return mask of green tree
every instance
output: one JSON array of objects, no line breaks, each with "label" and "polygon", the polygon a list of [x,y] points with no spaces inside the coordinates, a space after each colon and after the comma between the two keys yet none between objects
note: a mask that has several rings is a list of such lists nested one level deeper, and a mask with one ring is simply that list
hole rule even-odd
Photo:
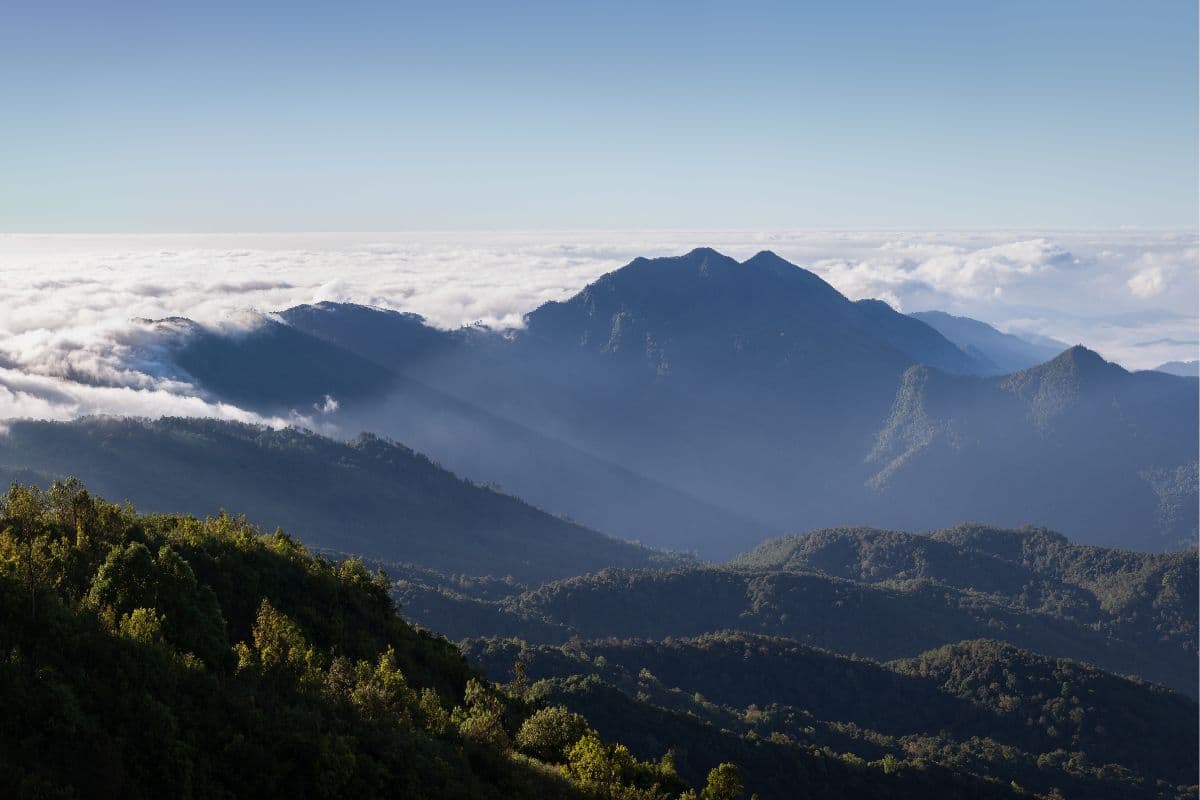
[{"label": "green tree", "polygon": [[517,732],[516,743],[521,751],[547,762],[560,763],[566,759],[567,753],[582,737],[591,732],[586,719],[581,715],[571,712],[563,706],[559,705],[538,710],[525,721]]},{"label": "green tree", "polygon": [[307,642],[299,626],[264,598],[261,602],[252,630],[253,647],[242,642],[237,648],[239,669],[255,669],[282,684],[296,684],[302,687],[311,688],[321,685],[320,656]]},{"label": "green tree", "polygon": [[526,698],[529,686],[527,664],[518,657],[513,664],[514,679],[509,686],[509,691],[521,700]]},{"label": "green tree", "polygon": [[465,714],[461,714],[458,727],[462,736],[471,741],[501,750],[507,750],[512,747],[508,734],[503,725],[503,705],[499,698],[481,682],[472,677],[467,683],[464,697],[467,708]]},{"label": "green tree", "polygon": [[94,508],[89,494],[77,477],[72,476],[60,481],[53,481],[47,494],[48,507],[57,519],[58,523],[68,530],[76,534],[78,545],[86,545],[87,537],[86,527],[94,520]]},{"label": "green tree", "polygon": [[744,787],[740,773],[736,765],[729,763],[722,763],[708,773],[706,785],[700,796],[702,800],[734,800],[744,794]]},{"label": "green tree", "polygon": [[358,663],[356,683],[349,697],[365,719],[380,723],[400,723],[407,727],[412,723],[412,710],[417,704],[417,698],[397,664],[396,653],[390,645],[373,667],[369,662],[363,661]]},{"label": "green tree", "polygon": [[156,565],[148,548],[140,542],[134,542],[127,545],[113,545],[95,575],[87,598],[90,605],[99,610],[110,606],[118,616],[129,613],[136,608],[157,608],[157,586]]},{"label": "green tree", "polygon": [[613,797],[621,785],[625,770],[632,765],[632,757],[626,748],[619,746],[615,748],[607,746],[595,735],[589,733],[578,740],[567,752],[567,772],[581,785],[605,797]]},{"label": "green tree", "polygon": [[37,486],[24,486],[13,483],[4,497],[1,508],[4,527],[14,539],[20,549],[25,582],[30,602],[30,619],[36,618],[37,606],[37,566],[35,552],[39,539],[44,535],[47,501],[44,493]]}]

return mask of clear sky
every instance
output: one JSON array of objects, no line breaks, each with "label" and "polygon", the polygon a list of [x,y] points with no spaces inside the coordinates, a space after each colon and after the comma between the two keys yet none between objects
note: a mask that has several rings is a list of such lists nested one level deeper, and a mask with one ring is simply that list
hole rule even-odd
[{"label": "clear sky", "polygon": [[1197,219],[1197,4],[1192,0],[1053,2],[582,3],[342,2],[0,2],[0,231],[182,231],[628,228],[1111,227],[1126,225],[1195,229]]}]

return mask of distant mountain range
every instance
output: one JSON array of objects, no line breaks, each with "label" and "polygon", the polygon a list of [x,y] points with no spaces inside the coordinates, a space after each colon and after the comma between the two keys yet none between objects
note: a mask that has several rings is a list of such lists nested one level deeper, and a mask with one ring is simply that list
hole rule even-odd
[{"label": "distant mountain range", "polygon": [[[1196,538],[1197,383],[1161,373],[1129,373],[1079,346],[1029,367],[1050,351],[971,320],[940,314],[903,315],[877,300],[850,301],[814,274],[765,251],[741,263],[708,248],[677,257],[636,260],[590,284],[573,297],[536,308],[518,330],[438,330],[416,316],[361,306],[326,303],[287,309],[234,336],[197,329],[181,336],[179,319],[160,322],[172,335],[174,368],[209,395],[266,413],[302,413],[351,435],[366,429],[402,442],[468,480],[493,485],[584,526],[656,547],[696,551],[705,558],[727,558],[774,533],[844,524],[933,528],[964,520],[1047,525],[1081,541],[1152,550],[1178,547]],[[10,468],[31,465],[10,455]]]},{"label": "distant mountain range", "polygon": [[1200,361],[1194,360],[1188,361],[1170,361],[1162,364],[1155,368],[1156,371],[1186,377],[1200,377]]},{"label": "distant mountain range", "polygon": [[1018,371],[1047,361],[1068,348],[1067,344],[1043,337],[1037,342],[1002,332],[984,322],[939,311],[914,312],[911,316],[928,324],[985,367],[982,374],[1001,374]]},{"label": "distant mountain range", "polygon": [[[895,523],[912,528],[973,518],[1011,526],[1031,520],[1057,520],[1080,540],[1110,546],[1145,547],[1154,540],[1145,534],[1158,531],[1160,546],[1193,542],[1196,528],[1196,387],[1183,379],[1152,372],[1130,373],[1078,345],[1046,363],[1014,374],[992,378],[952,376],[921,365],[906,372],[890,416],[867,460],[878,470],[870,480],[884,506],[893,509]],[[926,507],[904,504],[903,499],[921,497]]]}]

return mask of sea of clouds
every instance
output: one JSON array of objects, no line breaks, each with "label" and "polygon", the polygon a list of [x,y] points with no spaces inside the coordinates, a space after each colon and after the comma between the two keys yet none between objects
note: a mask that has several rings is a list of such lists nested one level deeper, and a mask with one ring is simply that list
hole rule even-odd
[{"label": "sea of clouds", "polygon": [[592,280],[640,256],[674,255],[707,245],[742,260],[765,248],[812,270],[851,298],[877,297],[906,312],[933,309],[974,317],[1010,332],[1085,344],[1132,370],[1198,357],[1198,238],[1196,232],[1108,232],[1005,231],[1001,232],[664,232],[143,235],[0,235],[0,419],[20,417],[67,419],[89,414],[210,416],[279,425],[293,423],[321,427],[311,414],[267,419],[204,395],[166,359],[167,336],[187,334],[145,321],[178,315],[233,335],[253,327],[263,314],[306,302],[346,301],[420,313],[439,327],[478,323],[499,327],[520,326],[522,315],[545,301],[567,298]]}]

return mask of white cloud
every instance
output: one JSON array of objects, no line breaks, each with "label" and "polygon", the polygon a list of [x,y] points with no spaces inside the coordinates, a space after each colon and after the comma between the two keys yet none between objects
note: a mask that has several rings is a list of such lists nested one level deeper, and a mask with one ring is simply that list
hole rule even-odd
[{"label": "white cloud", "polygon": [[63,420],[84,416],[102,414],[142,417],[181,416],[201,416],[280,427],[294,425],[312,428],[316,427],[310,418],[298,415],[287,417],[265,417],[225,403],[208,401],[196,395],[159,388],[138,388],[126,386],[93,386],[63,379],[0,368],[0,407],[3,411],[3,418],[25,418]]},{"label": "white cloud", "polygon": [[1195,279],[1200,261],[1200,250],[1192,247],[1174,251],[1153,251],[1142,254],[1132,265],[1134,273],[1126,283],[1129,288],[1138,298],[1153,298],[1177,290],[1194,292],[1194,286],[1187,285],[1186,278]]},{"label": "white cloud", "polygon": [[1139,297],[1144,298],[1156,297],[1165,291],[1167,282],[1163,269],[1159,267],[1148,267],[1141,270],[1128,280],[1127,283],[1133,293]]},{"label": "white cloud", "polygon": [[851,298],[878,297],[905,311],[936,308],[1091,346],[1129,366],[1146,367],[1171,358],[1193,358],[1197,324],[1197,238],[1194,233],[1116,232],[668,232],[259,235],[38,236],[0,235],[0,416],[67,417],[85,413],[190,414],[256,419],[255,415],[206,399],[162,357],[170,336],[188,336],[187,326],[154,326],[138,320],[182,316],[231,334],[253,328],[265,312],[322,300],[350,301],[424,314],[435,325],[450,327],[480,321],[497,327],[519,325],[523,314],[545,301],[566,298],[600,275],[640,256],[674,255],[705,244],[742,259],[764,248],[814,270]]}]

